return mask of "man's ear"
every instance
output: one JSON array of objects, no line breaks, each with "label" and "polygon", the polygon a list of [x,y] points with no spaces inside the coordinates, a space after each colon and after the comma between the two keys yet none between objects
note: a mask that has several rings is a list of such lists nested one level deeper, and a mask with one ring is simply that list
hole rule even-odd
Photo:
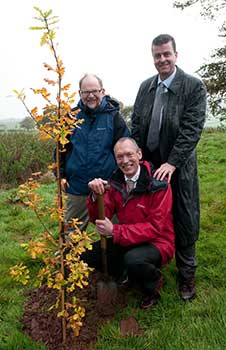
[{"label": "man's ear", "polygon": [[80,98],[81,96],[81,90],[78,91]]},{"label": "man's ear", "polygon": [[102,88],[102,94],[105,95],[105,90],[106,89]]},{"label": "man's ear", "polygon": [[138,152],[139,160],[143,159],[142,158],[142,150],[140,148]]}]

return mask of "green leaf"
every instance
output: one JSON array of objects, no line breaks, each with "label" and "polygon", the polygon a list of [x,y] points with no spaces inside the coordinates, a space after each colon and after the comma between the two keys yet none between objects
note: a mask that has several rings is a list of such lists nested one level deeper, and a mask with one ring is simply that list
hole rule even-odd
[{"label": "green leaf", "polygon": [[40,45],[41,46],[45,45],[48,41],[48,34],[46,33],[44,33],[41,38]]},{"label": "green leaf", "polygon": [[40,27],[36,26],[34,27],[32,26],[28,28],[31,30],[44,30],[47,28],[43,27]]}]

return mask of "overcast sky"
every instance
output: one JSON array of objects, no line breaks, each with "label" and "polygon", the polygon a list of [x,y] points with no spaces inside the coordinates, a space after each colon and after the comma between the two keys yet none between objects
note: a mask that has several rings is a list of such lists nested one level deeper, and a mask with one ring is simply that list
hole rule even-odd
[{"label": "overcast sky", "polygon": [[31,108],[38,105],[37,97],[29,94],[29,87],[39,88],[44,85],[43,78],[49,76],[43,67],[43,62],[52,63],[52,58],[46,47],[40,47],[40,32],[29,31],[29,26],[37,24],[33,18],[37,14],[32,7],[37,6],[44,10],[52,9],[54,14],[60,17],[57,39],[59,43],[59,53],[66,68],[64,83],[72,83],[72,91],[78,91],[78,81],[84,73],[95,73],[102,78],[106,92],[120,100],[126,105],[133,104],[140,84],[143,80],[156,73],[151,56],[151,40],[160,33],[168,33],[174,36],[177,44],[178,58],[177,64],[187,72],[193,74],[208,59],[209,55],[214,48],[219,47],[220,41],[218,37],[217,25],[203,20],[197,9],[182,11],[172,8],[172,0],[81,0],[36,0],[8,0],[2,2],[0,17],[1,48],[0,118],[24,118],[27,114],[20,102],[12,94],[12,90],[25,88],[28,94],[27,103]]}]

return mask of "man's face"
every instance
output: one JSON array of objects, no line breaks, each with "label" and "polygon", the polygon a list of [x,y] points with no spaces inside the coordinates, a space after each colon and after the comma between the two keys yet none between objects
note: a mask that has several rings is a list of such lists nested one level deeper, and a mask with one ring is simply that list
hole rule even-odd
[{"label": "man's face", "polygon": [[177,52],[174,51],[171,40],[168,43],[160,45],[153,45],[152,48],[152,53],[154,61],[154,64],[156,68],[159,73],[161,80],[164,80],[168,78],[174,71],[177,58]]},{"label": "man's face", "polygon": [[105,92],[103,88],[101,87],[99,82],[95,77],[91,76],[87,76],[82,82],[81,89],[79,92],[79,94],[85,106],[89,107],[90,109],[94,109],[98,107],[99,106],[101,102]]},{"label": "man's face", "polygon": [[142,154],[140,149],[138,150],[137,150],[135,145],[129,140],[124,140],[126,141],[116,143],[114,150],[116,161],[118,166],[125,175],[129,178],[133,177],[136,173],[138,169],[140,159],[142,158]]}]

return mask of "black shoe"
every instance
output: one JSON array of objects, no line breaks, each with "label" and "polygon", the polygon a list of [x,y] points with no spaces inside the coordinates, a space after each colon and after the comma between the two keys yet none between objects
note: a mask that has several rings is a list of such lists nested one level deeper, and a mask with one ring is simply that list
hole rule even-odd
[{"label": "black shoe", "polygon": [[156,305],[160,299],[160,294],[158,292],[154,292],[154,293],[146,297],[145,298],[142,302],[140,306],[141,309],[149,309]]},{"label": "black shoe", "polygon": [[127,276],[124,280],[120,281],[118,285],[120,287],[118,288],[124,291],[129,291],[127,290],[131,289],[132,286]]},{"label": "black shoe", "polygon": [[160,291],[163,287],[164,283],[164,280],[162,276],[161,276],[158,281],[154,291],[153,292],[153,293],[145,297],[145,298],[141,304],[141,309],[147,309],[151,308],[155,305],[157,304],[161,297],[160,296]]},{"label": "black shoe", "polygon": [[183,278],[179,280],[179,292],[181,299],[185,301],[192,300],[194,297],[195,299],[196,293],[195,281],[194,277],[193,278],[187,279],[183,279]]}]

